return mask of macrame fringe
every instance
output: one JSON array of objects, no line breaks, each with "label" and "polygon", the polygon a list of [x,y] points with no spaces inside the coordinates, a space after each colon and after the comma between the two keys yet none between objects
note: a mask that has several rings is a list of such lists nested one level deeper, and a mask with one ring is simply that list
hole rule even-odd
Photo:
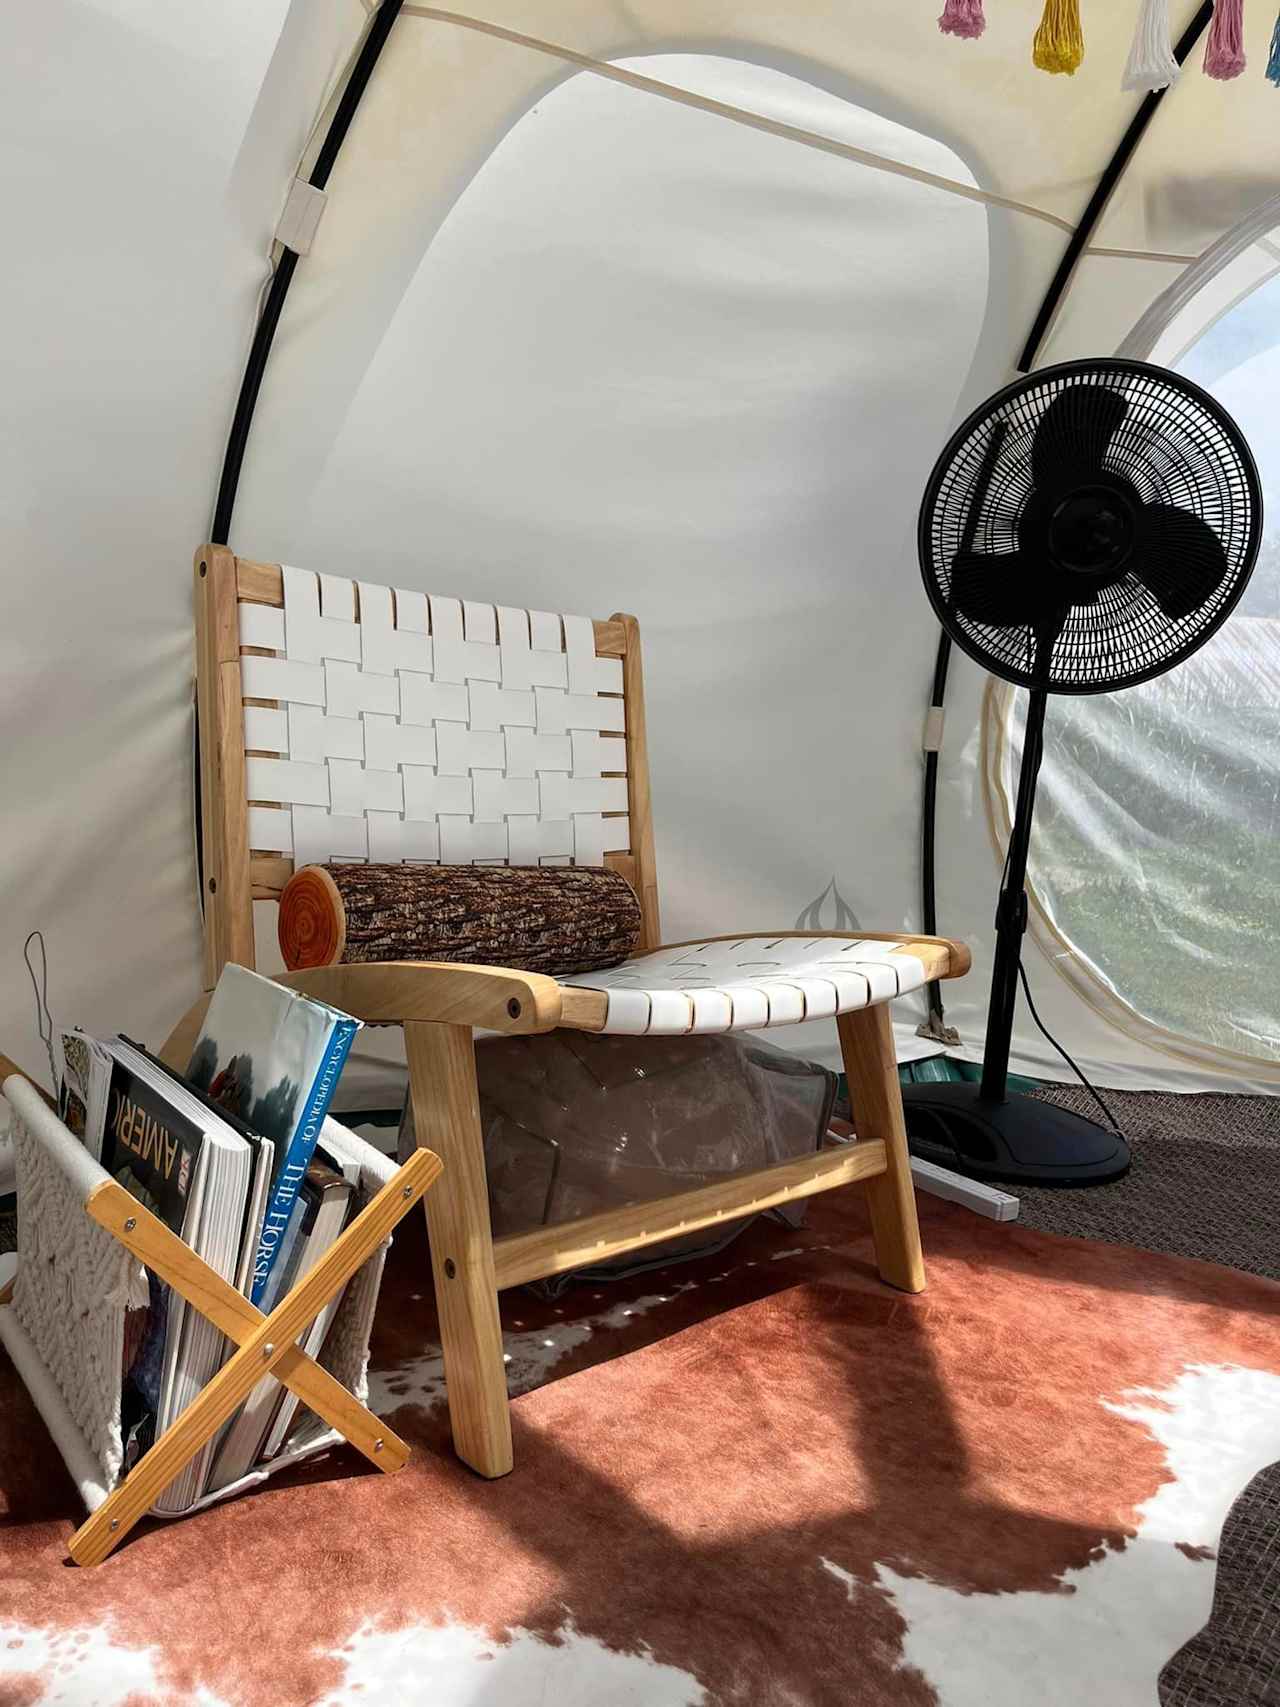
[{"label": "macrame fringe", "polygon": [[1079,0],[1046,0],[1043,15],[1033,41],[1033,63],[1037,68],[1053,74],[1074,74],[1084,59],[1084,45],[1080,15]]},{"label": "macrame fringe", "polygon": [[1143,0],[1130,53],[1122,79],[1122,88],[1126,90],[1147,91],[1165,88],[1172,84],[1179,74],[1179,67],[1173,54],[1169,14],[1169,0]]},{"label": "macrame fringe", "polygon": [[1280,16],[1274,28],[1270,46],[1270,53],[1265,75],[1268,80],[1280,88]]},{"label": "macrame fringe", "polygon": [[976,39],[983,34],[986,26],[982,0],[945,0],[944,10],[938,20],[940,32],[967,39]]},{"label": "macrame fringe", "polygon": [[1213,16],[1206,42],[1203,64],[1205,74],[1218,80],[1230,80],[1240,75],[1246,67],[1246,57],[1243,42],[1243,0],[1215,0]]}]

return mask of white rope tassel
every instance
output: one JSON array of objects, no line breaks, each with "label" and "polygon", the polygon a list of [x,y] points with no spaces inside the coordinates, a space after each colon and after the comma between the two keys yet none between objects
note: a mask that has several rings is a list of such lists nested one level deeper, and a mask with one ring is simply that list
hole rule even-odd
[{"label": "white rope tassel", "polygon": [[1143,0],[1130,53],[1122,79],[1123,90],[1147,91],[1166,88],[1177,79],[1180,69],[1173,55],[1169,15],[1169,0]]}]

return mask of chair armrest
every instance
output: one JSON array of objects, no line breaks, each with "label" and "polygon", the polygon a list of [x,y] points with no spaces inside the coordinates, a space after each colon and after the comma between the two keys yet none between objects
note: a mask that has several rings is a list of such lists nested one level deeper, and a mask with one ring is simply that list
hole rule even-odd
[{"label": "chair armrest", "polygon": [[[376,962],[338,965],[276,975],[274,981],[336,1007],[370,1024],[433,1022],[474,1026],[499,1032],[524,1034],[549,1031],[560,1023],[561,990],[555,979],[540,974],[461,963],[423,962]],[[210,1000],[206,992],[182,1018],[158,1053],[168,1065],[184,1072]]]},{"label": "chair armrest", "polygon": [[275,981],[346,1011],[370,1024],[420,1021],[469,1025],[506,1033],[533,1033],[551,1030],[560,1022],[561,988],[553,977],[504,968],[461,963],[400,961],[344,964],[277,975]]}]

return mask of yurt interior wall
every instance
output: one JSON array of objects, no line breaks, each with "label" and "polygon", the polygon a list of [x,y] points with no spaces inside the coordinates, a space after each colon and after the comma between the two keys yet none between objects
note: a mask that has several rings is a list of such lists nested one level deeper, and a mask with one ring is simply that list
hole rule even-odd
[{"label": "yurt interior wall", "polygon": [[[931,460],[955,420],[1013,372],[1069,234],[1133,107],[1114,74],[1130,22],[1118,13],[1090,19],[1090,56],[1075,78],[1024,77],[1025,7],[994,8],[981,49],[912,27],[895,6],[644,5],[614,10],[548,0],[490,7],[479,22],[407,7],[339,158],[315,247],[298,268],[254,420],[230,541],[247,555],[515,600],[533,579],[545,601],[643,615],[651,690],[657,838],[669,929],[677,938],[750,915],[791,927],[822,896],[888,928],[919,928],[920,745],[936,638],[913,560],[913,517]],[[21,943],[40,928],[59,1010],[149,1033],[194,987],[199,920],[193,857],[188,550],[207,526],[229,417],[284,195],[366,22],[358,6],[46,7],[24,13],[8,63],[9,520],[20,620],[5,625],[8,750],[4,1026],[16,1049],[38,1050]],[[1269,86],[1258,77],[1223,88],[1190,74],[1170,92],[1108,203],[1035,360],[1114,351],[1207,248],[1265,200]],[[1028,958],[1042,1014],[1059,1039],[1105,1084],[1269,1085],[1275,1047],[1212,1021],[1219,940],[1195,945],[1157,908],[1121,954],[1103,940],[1075,943],[1069,896],[1053,894],[1058,932],[1037,931]],[[960,658],[951,672],[939,802],[938,913],[977,957],[946,1009],[969,1054],[980,1054],[996,853],[983,674]],[[1139,951],[1196,988],[1204,1035],[1146,1022]],[[1212,277],[1177,315],[1179,353],[1224,309]],[[1028,1071],[1049,1071],[1055,1057],[1021,1016],[1016,1057]],[[1097,814],[1076,829],[1085,859],[1120,866]],[[1239,293],[1272,263],[1264,231],[1233,267]],[[1233,808],[1253,824],[1254,788],[1230,781]],[[904,1005],[899,1028],[906,1053],[922,1012]]]},{"label": "yurt interior wall", "polygon": [[[1245,73],[1204,74],[1206,29],[1240,16],[1240,0],[945,0],[947,17],[986,11],[980,40],[937,27],[940,0],[486,0],[463,12],[394,0],[12,0],[1,57],[4,621],[0,622],[0,1701],[129,1707],[1264,1707],[1280,1679],[1280,532],[1266,514],[1255,569],[1229,619],[1177,667],[1120,693],[1053,694],[1030,863],[1011,1068],[1032,1118],[1115,1118],[1133,1152],[1128,1177],[1080,1191],[914,1172],[899,1095],[975,1085],[1029,695],[955,647],[937,700],[940,622],[923,585],[917,527],[939,451],[973,411],[1004,388],[1060,363],[1151,363],[1226,413],[1252,448],[1262,485],[1253,520],[1280,496],[1280,26],[1266,0],[1244,0]],[[236,624],[234,553],[260,571],[279,659],[292,587],[373,585],[369,609],[577,613],[552,622],[618,700],[635,784],[638,619],[663,952],[854,945],[868,966],[854,1000],[770,1034],[773,1072],[826,1087],[802,1154],[681,1177],[675,1209],[629,1192],[647,1140],[630,1127],[599,1143],[618,1204],[495,1238],[471,1030],[583,1051],[546,1149],[587,1147],[612,1115],[608,1097],[740,1037],[636,1036],[609,1021],[620,984],[533,984],[535,968],[458,967],[410,950],[284,973],[273,890],[259,884],[250,989],[369,1001],[335,1105],[329,1184],[366,1203],[337,1262],[282,1283],[275,1329],[243,1253],[240,1293],[137,1205],[39,1097],[55,1087],[49,1024],[138,1039],[191,1073],[212,954],[209,807],[224,741],[244,761],[242,707],[279,704],[231,689],[228,724],[201,716],[211,668],[257,656]],[[233,1407],[275,1378],[333,1431],[295,1434],[167,1523],[123,1473],[125,1324],[164,1313],[164,1280],[225,1335],[227,1354],[174,1424],[222,1450]],[[1186,46],[1181,75],[1162,93],[1121,86],[1138,17]],[[1086,53],[1073,75],[1048,75],[1031,60],[1040,16],[1060,31],[1078,10]],[[217,581],[228,657],[192,643],[194,603],[208,623]]]}]

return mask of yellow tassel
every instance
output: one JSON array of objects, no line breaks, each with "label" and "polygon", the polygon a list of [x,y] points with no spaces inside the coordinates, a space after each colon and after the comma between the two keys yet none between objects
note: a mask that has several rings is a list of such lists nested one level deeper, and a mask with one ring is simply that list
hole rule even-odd
[{"label": "yellow tassel", "polygon": [[1034,38],[1032,59],[1035,67],[1050,73],[1074,74],[1084,58],[1084,45],[1078,0],[1046,0],[1043,16]]}]

